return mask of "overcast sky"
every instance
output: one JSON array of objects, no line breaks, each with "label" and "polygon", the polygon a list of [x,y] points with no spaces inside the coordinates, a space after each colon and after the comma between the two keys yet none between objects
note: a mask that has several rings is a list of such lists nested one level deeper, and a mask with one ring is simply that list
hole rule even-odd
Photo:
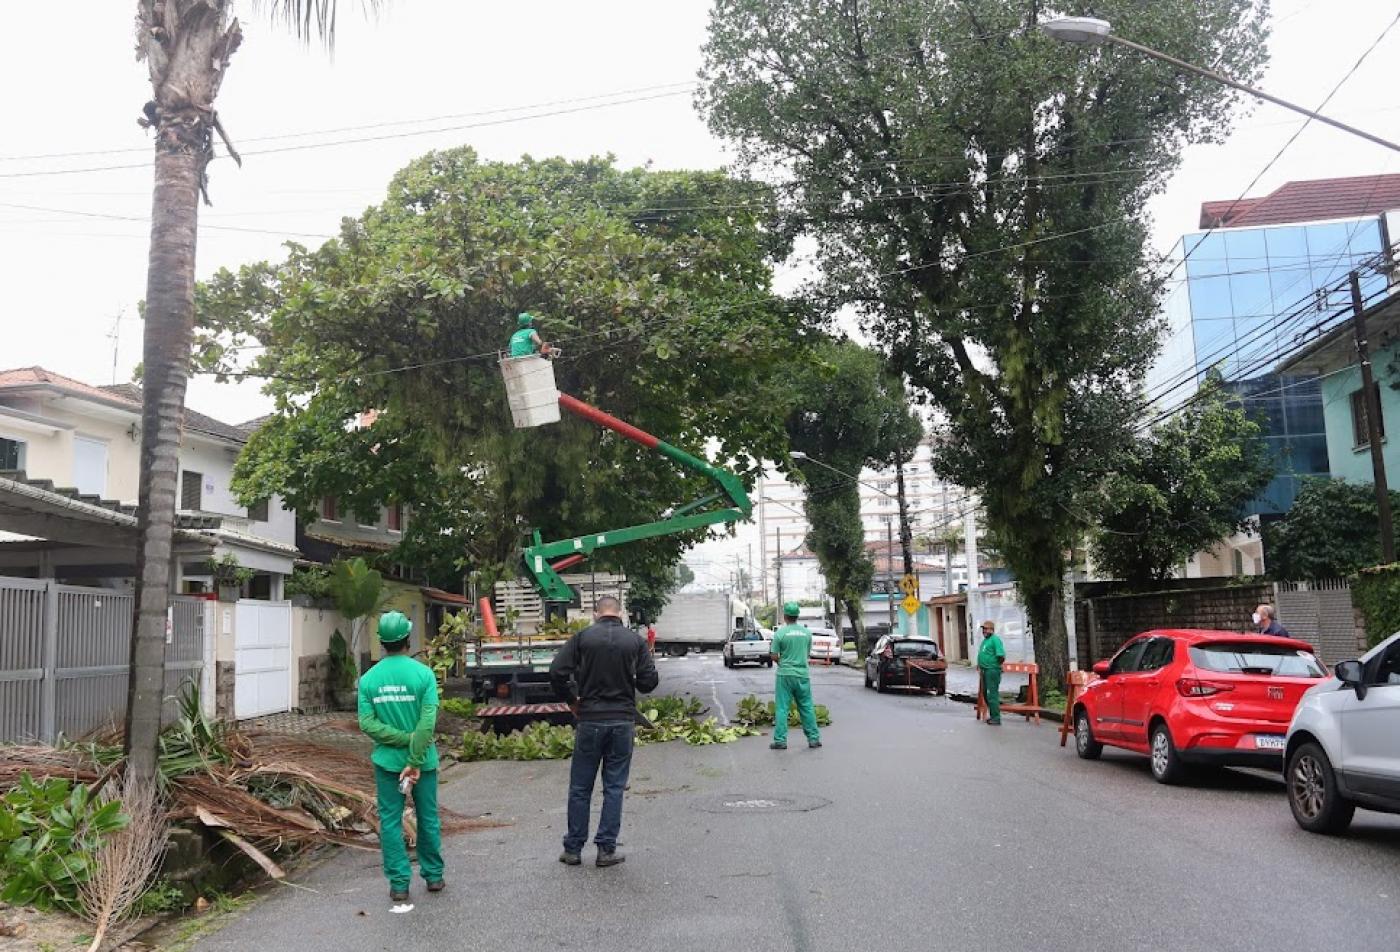
[{"label": "overcast sky", "polygon": [[[679,85],[695,78],[709,5],[705,0],[514,0],[508,3],[466,3],[459,0],[397,0],[370,23],[354,15],[357,2],[344,1],[336,53],[301,46],[240,2],[246,40],[233,61],[218,104],[225,126],[247,156],[241,171],[223,159],[211,166],[212,207],[201,214],[198,274],[278,255],[284,237],[312,243],[379,198],[391,174],[427,149],[470,144],[491,160],[555,154],[576,158],[611,152],[624,164],[704,168],[725,164],[725,150],[709,134]],[[5,277],[0,368],[37,365],[98,384],[113,379],[113,329],[117,327],[116,378],[125,381],[140,358],[141,325],[135,307],[144,290],[151,177],[147,136],[134,122],[149,94],[146,72],[133,58],[134,0],[68,0],[59,25],[50,3],[7,3],[0,77],[5,94],[0,109],[0,256]],[[1285,98],[1314,106],[1396,14],[1395,0],[1278,0],[1270,68],[1260,85]],[[1196,224],[1201,201],[1235,198],[1302,121],[1278,107],[1261,105],[1242,117],[1228,143],[1189,150],[1180,173],[1154,207],[1155,242],[1164,249]],[[1315,123],[1250,193],[1263,194],[1288,180],[1400,171],[1388,151]],[[1386,137],[1400,140],[1393,67],[1400,49],[1398,28],[1336,95],[1326,112]],[[190,406],[234,423],[257,415],[269,406],[253,384],[236,387],[202,379],[191,384]],[[338,139],[473,125],[478,127],[306,150],[255,154],[260,150]],[[515,121],[520,115],[590,106],[579,99],[636,90],[618,98],[659,97],[600,109]],[[22,160],[12,157],[83,151],[101,154]],[[137,166],[66,174],[31,174],[107,166]],[[330,134],[323,131],[376,124],[376,128]]]}]

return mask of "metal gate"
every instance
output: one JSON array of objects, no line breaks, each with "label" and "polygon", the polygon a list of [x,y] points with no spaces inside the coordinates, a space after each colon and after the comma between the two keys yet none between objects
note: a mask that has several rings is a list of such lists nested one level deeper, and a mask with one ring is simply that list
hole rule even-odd
[{"label": "metal gate", "polygon": [[291,707],[292,666],[291,651],[291,604],[246,600],[236,603],[235,648],[235,682],[234,715],[239,719],[289,711]]},{"label": "metal gate", "polygon": [[[0,741],[54,743],[59,736],[76,737],[124,719],[127,695],[127,674],[135,603],[132,595],[111,590],[62,585],[48,580],[0,578]],[[178,697],[185,682],[200,680],[205,648],[204,601],[177,597],[172,604],[172,624],[166,638],[164,719],[171,720],[178,710]]]},{"label": "metal gate", "polygon": [[1344,578],[1301,582],[1277,583],[1275,587],[1275,604],[1279,620],[1293,636],[1306,640],[1313,644],[1322,660],[1330,666],[1340,661],[1354,658],[1365,651],[1365,635],[1356,622],[1349,584]]}]

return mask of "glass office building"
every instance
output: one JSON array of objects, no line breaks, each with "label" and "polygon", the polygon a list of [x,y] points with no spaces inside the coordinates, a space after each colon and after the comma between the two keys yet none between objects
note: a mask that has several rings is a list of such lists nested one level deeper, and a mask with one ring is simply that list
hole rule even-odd
[{"label": "glass office building", "polygon": [[[1283,377],[1272,372],[1279,359],[1297,347],[1326,315],[1350,303],[1347,293],[1326,296],[1320,291],[1345,279],[1350,271],[1373,259],[1386,242],[1383,217],[1369,215],[1348,219],[1266,224],[1255,227],[1226,227],[1188,234],[1173,248],[1174,271],[1164,301],[1167,322],[1162,351],[1148,378],[1148,394],[1162,410],[1179,405],[1193,394],[1212,368],[1217,369],[1262,425],[1278,471],[1275,478],[1248,507],[1248,514],[1265,516],[1285,512],[1292,504],[1304,477],[1329,475],[1321,390],[1317,378]],[[1386,279],[1374,274],[1363,277],[1363,296],[1383,289]]]}]

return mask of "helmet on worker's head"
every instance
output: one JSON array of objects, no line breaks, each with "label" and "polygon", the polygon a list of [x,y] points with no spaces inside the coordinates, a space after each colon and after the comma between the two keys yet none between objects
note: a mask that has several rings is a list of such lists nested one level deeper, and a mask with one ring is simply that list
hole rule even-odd
[{"label": "helmet on worker's head", "polygon": [[800,613],[800,607],[798,603],[794,601],[789,601],[784,603],[783,608],[784,617],[788,619],[795,619],[799,617]]},{"label": "helmet on worker's head", "polygon": [[385,644],[392,644],[403,641],[409,637],[412,631],[413,625],[406,615],[399,611],[387,611],[380,616],[378,624],[378,635],[381,642]]},{"label": "helmet on worker's head", "polygon": [[517,326],[522,329],[533,326],[535,319],[533,315],[528,312],[521,312],[517,318]]}]

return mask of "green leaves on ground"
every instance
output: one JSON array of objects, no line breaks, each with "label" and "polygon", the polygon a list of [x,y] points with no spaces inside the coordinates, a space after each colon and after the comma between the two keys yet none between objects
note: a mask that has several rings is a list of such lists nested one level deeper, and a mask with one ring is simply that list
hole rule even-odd
[{"label": "green leaves on ground", "polygon": [[1129,444],[1116,470],[1106,478],[1093,542],[1094,557],[1104,575],[1141,585],[1164,581],[1194,553],[1208,548],[1249,525],[1242,508],[1273,477],[1274,465],[1258,424],[1251,420],[1214,375],[1194,399],[1175,416]]},{"label": "green leaves on ground", "polygon": [[486,731],[469,731],[463,735],[461,748],[457,751],[458,759],[465,761],[494,760],[528,761],[562,759],[569,757],[573,752],[575,734],[572,726],[555,726],[541,721],[533,723],[521,730],[503,734]]},{"label": "green leaves on ground", "polygon": [[[764,702],[752,694],[740,700],[734,721],[749,727],[767,726],[774,725],[776,718],[775,701]],[[819,726],[828,726],[831,722],[830,710],[824,705],[814,705],[815,716]],[[789,727],[801,727],[797,709],[794,707],[789,709]]]},{"label": "green leaves on ground", "polygon": [[87,879],[94,854],[104,837],[124,827],[126,820],[116,800],[105,802],[90,795],[86,786],[55,777],[38,783],[25,773],[18,784],[0,799],[0,898],[4,903],[79,912],[79,885]]},{"label": "green leaves on ground", "polygon": [[476,717],[479,706],[476,702],[465,698],[446,698],[440,701],[440,711],[445,714],[462,719],[471,719]]}]

